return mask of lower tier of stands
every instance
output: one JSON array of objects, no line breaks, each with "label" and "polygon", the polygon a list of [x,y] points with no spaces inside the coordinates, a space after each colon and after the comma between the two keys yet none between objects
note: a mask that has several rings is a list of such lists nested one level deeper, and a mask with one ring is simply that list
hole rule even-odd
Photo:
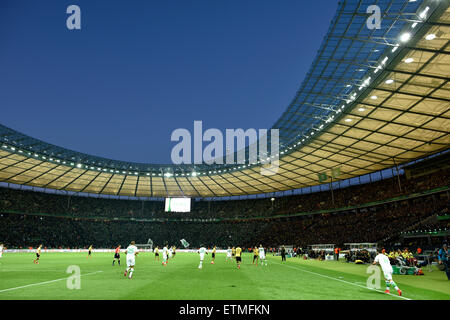
[{"label": "lower tier of stands", "polygon": [[[119,244],[126,245],[133,240],[139,243],[145,243],[151,238],[156,246],[167,242],[172,245],[180,246],[180,239],[185,239],[194,247],[216,245],[220,247],[234,246],[238,245],[248,247],[261,244],[268,247],[275,247],[281,245],[291,245],[302,247],[315,243],[331,243],[339,245],[349,242],[387,242],[398,238],[403,231],[408,230],[435,215],[447,211],[450,202],[448,190],[438,193],[431,194],[395,201],[390,201],[357,209],[306,215],[282,217],[270,217],[250,220],[244,219],[213,221],[126,221],[103,218],[81,217],[57,217],[49,215],[30,214],[17,212],[13,213],[0,210],[0,241],[10,248],[35,246],[42,243],[46,248],[81,248],[91,245],[98,248],[111,248]],[[444,223],[442,227],[449,226]]]}]

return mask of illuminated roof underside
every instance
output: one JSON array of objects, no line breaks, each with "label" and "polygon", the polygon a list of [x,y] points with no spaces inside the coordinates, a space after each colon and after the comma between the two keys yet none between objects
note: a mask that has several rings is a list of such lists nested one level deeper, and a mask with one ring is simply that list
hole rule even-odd
[{"label": "illuminated roof underside", "polygon": [[[273,127],[280,129],[281,152],[278,173],[271,176],[260,175],[260,164],[238,168],[228,165],[209,167],[205,165],[157,165],[132,163],[95,157],[50,145],[0,125],[0,181],[52,189],[100,194],[147,197],[183,196],[198,197],[215,197],[264,193],[295,189],[319,184],[317,174],[337,167],[341,168],[340,180],[392,167],[448,149],[450,144],[450,87],[448,80],[450,73],[450,9],[444,5],[445,1],[377,1],[385,14],[380,31],[366,28],[366,9],[371,3],[364,1],[342,1],[317,56],[313,63],[294,100]],[[410,32],[412,38],[403,44],[399,39],[405,32]],[[419,15],[430,4],[424,16]],[[168,171],[174,173],[168,177],[163,174]]]}]

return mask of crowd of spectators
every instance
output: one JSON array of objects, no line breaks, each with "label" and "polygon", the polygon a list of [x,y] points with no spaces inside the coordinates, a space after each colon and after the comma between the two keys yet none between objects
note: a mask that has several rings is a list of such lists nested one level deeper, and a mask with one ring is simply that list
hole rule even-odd
[{"label": "crowd of spectators", "polygon": [[272,223],[265,231],[263,238],[273,244],[292,243],[302,247],[313,244],[330,243],[342,246],[344,243],[361,242],[374,242],[385,241],[392,236],[396,235],[408,227],[428,217],[444,206],[448,206],[449,201],[445,193],[443,197],[436,195],[417,198],[413,200],[394,202],[368,208],[343,212],[312,215],[303,219],[291,218],[284,218],[276,223]]},{"label": "crowd of spectators", "polygon": [[16,211],[26,213],[42,213],[80,217],[150,218],[217,218],[264,217],[339,208],[388,199],[393,197],[431,189],[447,185],[450,178],[450,170],[445,170],[420,178],[407,180],[403,175],[400,179],[402,188],[401,192],[396,177],[370,183],[333,190],[334,204],[331,200],[331,191],[326,191],[306,194],[281,197],[277,198],[273,201],[269,198],[221,201],[212,201],[206,200],[192,201],[191,213],[164,213],[164,202],[153,200],[125,200],[79,196],[74,196],[0,188],[0,210],[7,211]]},{"label": "crowd of spectators", "polygon": [[35,246],[40,243],[52,248],[65,247],[85,247],[92,244],[97,247],[113,247],[119,244],[126,245],[133,239],[138,243],[145,243],[151,238],[156,246],[168,242],[177,246],[184,237],[194,248],[202,245],[223,247],[240,245],[246,247],[262,244],[267,247],[275,247],[285,244],[292,244],[305,248],[309,245],[319,243],[331,243],[342,246],[348,242],[376,242],[398,233],[447,206],[449,202],[447,194],[443,192],[442,194],[429,195],[407,200],[388,203],[368,208],[330,214],[319,214],[280,218],[268,218],[256,220],[237,219],[233,220],[197,222],[181,221],[156,221],[152,222],[115,220],[111,218],[61,217],[11,213],[0,213],[0,240],[10,247],[20,247]]},{"label": "crowd of spectators", "polygon": [[[421,195],[414,198],[382,202],[378,204],[354,209],[343,209],[353,205],[389,199],[398,196],[433,189],[447,185],[450,171],[446,170],[418,178],[407,180],[404,176],[400,177],[402,187],[401,192],[396,177],[371,183],[334,190],[334,205],[330,200],[330,191],[282,197],[272,202],[270,198],[223,201],[193,201],[191,213],[164,213],[164,201],[126,200],[55,194],[4,188],[0,188],[0,241],[11,247],[36,246],[39,242],[48,247],[83,247],[93,244],[98,247],[113,247],[119,244],[125,245],[133,239],[138,243],[145,243],[151,238],[157,246],[167,242],[177,245],[180,239],[187,239],[193,247],[216,245],[222,247],[241,245],[249,248],[261,244],[267,247],[276,247],[287,244],[305,248],[310,244],[331,243],[341,246],[350,242],[384,242],[413,226],[431,227],[429,217],[436,213],[448,214],[449,195],[446,190],[427,195]],[[331,209],[328,213],[313,213],[323,209]],[[224,220],[214,221],[210,218],[228,218]],[[301,215],[290,215],[299,212],[305,213]],[[333,207],[342,208],[333,212]],[[186,218],[200,218],[195,221]]]},{"label": "crowd of spectators", "polygon": [[367,250],[362,249],[364,250],[356,250],[350,251],[345,254],[345,258],[347,262],[354,262],[359,263],[357,262],[364,263],[369,263],[374,260],[375,254],[373,251],[372,253]]}]

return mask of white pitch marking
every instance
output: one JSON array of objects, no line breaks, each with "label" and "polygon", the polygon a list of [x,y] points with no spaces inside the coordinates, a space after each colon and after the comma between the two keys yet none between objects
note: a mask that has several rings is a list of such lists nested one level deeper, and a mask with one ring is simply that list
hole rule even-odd
[{"label": "white pitch marking", "polygon": [[[310,271],[304,269],[289,265],[285,264],[283,264],[272,261],[272,263],[274,263],[280,265],[284,265],[284,266],[299,270],[313,274],[330,279],[331,279],[349,284],[363,288],[370,290],[372,290],[383,293],[385,292],[380,290],[369,288],[365,286],[354,283],[339,279],[328,276]],[[390,293],[388,294],[394,297],[403,299],[408,300],[413,300],[402,296],[398,296]]]},{"label": "white pitch marking", "polygon": [[[41,285],[55,282],[65,280],[67,280],[68,277],[64,277],[66,278],[62,278],[48,281],[36,283],[31,284],[22,286],[16,287],[0,290],[0,293],[8,291],[10,291],[25,288],[33,286]],[[94,272],[80,275],[81,276],[85,276],[100,273],[104,271],[98,271]]]}]

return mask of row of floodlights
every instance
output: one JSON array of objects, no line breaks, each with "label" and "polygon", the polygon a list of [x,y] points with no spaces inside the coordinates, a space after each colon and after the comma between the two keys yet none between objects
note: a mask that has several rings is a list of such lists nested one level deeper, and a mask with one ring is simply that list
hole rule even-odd
[{"label": "row of floodlights", "polygon": [[[413,231],[401,232],[401,234],[413,234],[419,232],[423,233],[424,232],[435,232],[442,231],[442,229],[436,229],[432,230],[419,230]],[[447,229],[444,229],[444,231],[447,231]]]},{"label": "row of floodlights", "polygon": [[[345,101],[345,103],[336,110],[323,122],[326,124],[332,122],[338,114],[342,112],[345,109],[346,105],[350,105],[357,97],[357,91],[354,91]],[[389,58],[388,56],[385,56],[378,65],[373,72],[374,75],[384,68]],[[312,128],[311,132],[307,134],[302,138],[301,142],[305,142],[306,139],[311,137],[315,134],[314,130],[320,132],[323,128],[325,124],[321,124],[318,128]],[[410,40],[412,36],[410,32],[405,32],[400,35],[399,39],[401,43],[406,43]],[[370,76],[363,80],[362,84],[358,86],[358,91],[360,91],[364,88],[369,86],[372,80],[372,76]],[[427,6],[418,16],[424,21],[430,8]],[[429,34],[425,36],[425,40],[432,40],[436,38],[436,34]],[[403,61],[408,64],[414,62],[413,58],[409,57]],[[392,54],[400,47],[400,43],[397,43],[392,50]],[[387,84],[394,84],[394,79],[388,79],[384,82]],[[360,106],[357,110],[360,112],[364,112],[366,109]],[[418,22],[414,22],[411,26],[412,30],[417,26]],[[350,118],[346,118],[344,121],[348,123],[354,121]],[[373,95],[369,98],[373,100],[378,99],[377,95]],[[299,142],[293,146],[295,147],[301,143]],[[351,85],[347,85],[347,87],[351,87]]]},{"label": "row of floodlights", "polygon": [[[13,146],[9,146],[4,144],[3,143],[2,148],[10,150],[21,154],[26,153],[28,156],[43,160],[54,162],[65,165],[69,165],[81,169],[87,169],[107,172],[114,173],[119,173],[131,175],[139,175],[139,172],[124,171],[107,168],[96,167],[87,165],[81,163],[69,162],[51,157],[46,156],[35,153],[24,151]],[[169,172],[163,173],[145,173],[146,176],[162,176],[166,177],[181,176],[190,176],[195,177],[201,175],[211,174],[224,173],[228,171],[242,169],[249,167],[251,165],[243,165],[232,169],[224,169],[205,172],[178,173],[174,174]],[[260,161],[257,162],[260,163]]]},{"label": "row of floodlights", "polygon": [[[377,73],[385,67],[386,63],[389,59],[389,56],[385,56],[378,65],[373,72],[373,75]],[[412,35],[410,32],[405,32],[400,35],[399,39],[401,43],[406,43],[411,39]],[[370,76],[365,79],[359,87],[358,90],[359,91],[366,87],[370,84],[372,77]],[[424,21],[430,8],[427,6],[418,16]],[[425,35],[425,39],[429,41],[433,40],[437,37],[434,33]],[[350,103],[356,99],[356,91],[346,100],[346,104]],[[414,62],[414,59],[411,57],[407,57],[403,61],[407,64]],[[396,43],[391,51],[393,54],[400,47],[400,43]],[[394,79],[388,79],[383,82],[389,85],[395,83]],[[411,29],[413,29],[418,25],[418,21],[411,24]],[[363,106],[356,109],[360,112],[364,112],[366,110]],[[344,105],[334,113],[340,113],[344,109]],[[330,122],[334,119],[334,115],[325,121],[326,123]],[[371,95],[370,99],[375,100],[379,98],[375,95]],[[344,121],[348,123],[354,120],[350,118],[346,118]]]}]

